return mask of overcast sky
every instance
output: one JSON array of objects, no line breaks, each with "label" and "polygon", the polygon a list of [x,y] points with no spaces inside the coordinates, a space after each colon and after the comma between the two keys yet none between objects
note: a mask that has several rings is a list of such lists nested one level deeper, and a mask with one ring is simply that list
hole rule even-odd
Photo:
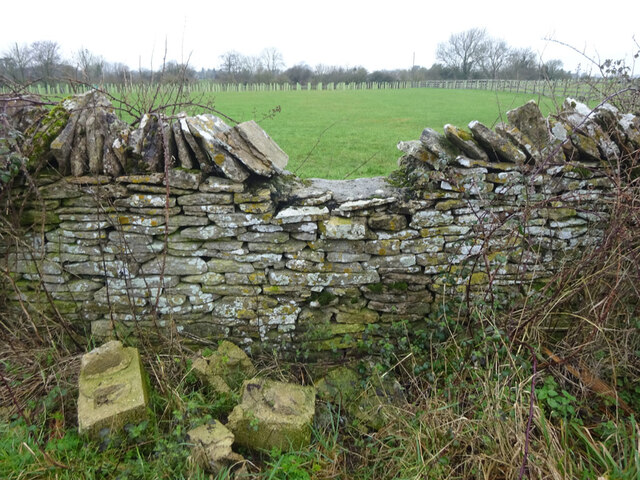
[{"label": "overcast sky", "polygon": [[[587,62],[569,49],[543,39],[550,38],[569,44],[595,58],[626,58],[630,64],[635,47],[633,37],[640,43],[640,3],[636,0],[609,0],[605,2],[558,0],[511,1],[347,0],[226,0],[146,1],[132,0],[78,1],[25,0],[3,2],[0,35],[0,53],[6,52],[15,41],[20,44],[43,40],[58,41],[65,58],[70,59],[75,51],[83,47],[111,62],[122,62],[132,67],[157,68],[162,60],[166,42],[169,60],[187,61],[195,68],[217,68],[220,64],[220,55],[229,50],[235,50],[245,55],[259,55],[264,47],[276,47],[281,51],[287,67],[304,61],[312,67],[318,64],[348,66],[363,66],[370,71],[381,69],[410,68],[415,58],[415,64],[430,67],[435,61],[436,47],[453,33],[476,27],[485,27],[491,36],[504,39],[511,47],[530,47],[545,60],[561,59],[566,69],[575,70],[581,63],[583,71]],[[639,74],[640,64],[634,70]]]}]

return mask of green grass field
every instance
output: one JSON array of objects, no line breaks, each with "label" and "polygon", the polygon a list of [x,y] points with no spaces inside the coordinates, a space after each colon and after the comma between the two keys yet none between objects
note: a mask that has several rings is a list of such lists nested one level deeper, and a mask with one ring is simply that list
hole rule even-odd
[{"label": "green grass field", "polygon": [[[290,157],[288,169],[302,177],[308,178],[315,177],[337,179],[387,175],[396,168],[400,153],[396,147],[398,141],[418,139],[425,126],[441,131],[447,122],[465,128],[470,121],[478,120],[490,127],[503,120],[505,112],[532,99],[532,95],[473,90],[414,89],[393,90],[238,92],[215,93],[215,108],[238,121],[256,119]],[[541,104],[541,109],[545,115],[554,109],[551,100],[534,98]],[[281,111],[271,118],[263,118],[279,105]]]}]

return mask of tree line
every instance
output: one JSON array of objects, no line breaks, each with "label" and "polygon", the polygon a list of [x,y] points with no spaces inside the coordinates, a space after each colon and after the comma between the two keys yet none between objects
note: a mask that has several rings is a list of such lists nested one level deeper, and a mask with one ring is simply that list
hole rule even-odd
[{"label": "tree line", "polygon": [[436,50],[436,62],[429,67],[415,65],[408,69],[378,70],[370,72],[362,66],[353,67],[320,65],[312,67],[303,62],[286,68],[282,53],[275,47],[266,48],[258,55],[245,55],[234,50],[229,50],[220,56],[218,65],[197,70],[189,65],[172,60],[164,62],[159,69],[132,69],[122,63],[107,62],[103,57],[81,47],[69,59],[62,58],[60,45],[53,41],[41,41],[21,45],[16,42],[0,56],[0,85],[38,83],[46,86],[62,81],[71,81],[92,84],[149,82],[153,80],[166,83],[209,80],[225,83],[342,83],[413,81],[485,78],[492,79],[517,79],[524,80],[568,78],[573,74],[563,69],[562,61],[555,59],[541,63],[532,48],[511,48],[504,40],[492,37],[483,29],[476,28],[452,34],[448,40],[439,44]]}]

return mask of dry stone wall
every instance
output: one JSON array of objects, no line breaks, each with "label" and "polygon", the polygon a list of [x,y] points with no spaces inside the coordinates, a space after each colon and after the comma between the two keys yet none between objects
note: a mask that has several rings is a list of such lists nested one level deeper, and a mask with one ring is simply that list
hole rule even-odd
[{"label": "dry stone wall", "polygon": [[7,204],[20,205],[21,234],[3,239],[4,297],[9,308],[54,311],[79,329],[98,338],[121,334],[175,334],[205,345],[225,338],[253,350],[277,349],[305,353],[351,349],[402,324],[412,332],[443,302],[486,297],[487,292],[520,295],[535,282],[542,282],[578,254],[600,244],[614,192],[613,174],[624,166],[625,157],[640,148],[639,119],[606,106],[594,112],[571,100],[560,115],[544,119],[533,101],[508,113],[509,122],[492,129],[473,121],[467,131],[447,124],[443,134],[426,128],[418,141],[400,142],[399,170],[390,177],[340,181],[299,179],[285,171],[287,156],[253,121],[232,128],[214,116],[181,117],[172,121],[147,117],[135,131],[118,120],[107,100],[97,94],[67,100],[54,114],[65,120],[56,125],[24,121],[32,112],[14,105],[10,118],[37,138],[48,137],[31,163],[46,168],[5,195]]}]

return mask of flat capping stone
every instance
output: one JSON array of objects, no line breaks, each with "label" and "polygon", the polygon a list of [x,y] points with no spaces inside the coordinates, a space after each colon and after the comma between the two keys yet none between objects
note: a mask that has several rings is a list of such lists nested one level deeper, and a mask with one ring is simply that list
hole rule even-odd
[{"label": "flat capping stone", "polygon": [[350,201],[367,200],[377,198],[399,197],[401,189],[395,187],[389,183],[387,177],[373,177],[371,178],[361,178],[350,180],[330,180],[315,178],[309,180],[313,188],[333,193],[333,200],[338,203],[342,203]]}]

